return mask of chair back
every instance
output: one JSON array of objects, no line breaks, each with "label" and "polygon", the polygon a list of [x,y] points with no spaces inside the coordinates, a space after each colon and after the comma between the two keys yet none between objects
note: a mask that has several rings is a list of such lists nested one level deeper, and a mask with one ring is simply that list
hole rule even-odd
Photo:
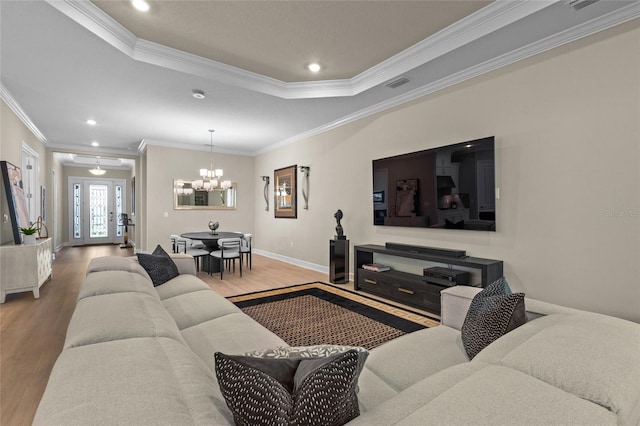
[{"label": "chair back", "polygon": [[183,238],[178,235],[173,234],[170,236],[172,247],[173,254],[174,253],[181,253],[181,249],[185,254],[186,252],[187,244],[186,239]]},{"label": "chair back", "polygon": [[251,248],[252,238],[252,234],[250,234],[246,233],[248,234],[243,234],[242,239],[242,247],[245,249],[249,249]]},{"label": "chair back", "polygon": [[223,253],[227,251],[229,255],[234,252],[239,252],[241,247],[242,242],[242,238],[223,238],[218,240],[218,245],[220,249]]}]

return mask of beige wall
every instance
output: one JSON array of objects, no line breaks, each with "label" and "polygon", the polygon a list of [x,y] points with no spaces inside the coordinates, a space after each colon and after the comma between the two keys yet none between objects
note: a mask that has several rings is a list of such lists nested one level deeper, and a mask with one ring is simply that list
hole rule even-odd
[{"label": "beige wall", "polygon": [[[173,210],[173,179],[196,178],[200,168],[209,167],[209,154],[204,152],[168,148],[156,146],[148,146],[145,153],[146,163],[146,213],[144,221],[137,219],[137,226],[141,226],[146,234],[146,242],[141,235],[146,244],[141,244],[137,248],[150,251],[159,243],[166,249],[170,248],[170,235],[193,231],[206,231],[208,222],[212,220],[220,223],[220,231],[240,231],[253,234],[253,218],[255,202],[253,190],[256,183],[254,177],[254,158],[250,157],[214,153],[214,167],[224,169],[224,178],[237,183],[237,210]],[[169,217],[163,217],[166,212]]]},{"label": "beige wall", "polygon": [[[261,182],[254,182],[256,248],[324,267],[328,266],[328,241],[335,234],[333,214],[339,207],[344,213],[343,227],[352,244],[393,242],[462,249],[472,256],[502,259],[505,263],[505,274],[513,288],[535,298],[640,321],[640,32],[638,20],[568,45],[378,115],[369,117],[255,158],[255,176],[272,175],[274,169],[294,164],[311,166],[309,211],[299,208],[298,219],[274,219],[272,205],[270,211],[264,211]],[[489,136],[496,136],[496,181],[501,196],[497,203],[497,233],[372,226],[372,159]]]},{"label": "beige wall", "polygon": [[[0,160],[9,162],[21,168],[22,156],[22,142],[26,143],[31,148],[38,153],[40,173],[40,186],[44,186],[47,190],[47,194],[50,194],[50,189],[51,179],[49,178],[50,168],[45,147],[6,104],[4,101],[0,101],[1,106],[0,113]],[[0,242],[5,242],[12,241],[12,229],[10,221],[4,223],[3,216],[0,214]],[[7,208],[6,197],[3,191],[0,195],[0,211],[4,214]],[[47,212],[50,212],[52,199],[48,198],[47,203]],[[50,218],[47,217],[46,225],[50,226]]]}]

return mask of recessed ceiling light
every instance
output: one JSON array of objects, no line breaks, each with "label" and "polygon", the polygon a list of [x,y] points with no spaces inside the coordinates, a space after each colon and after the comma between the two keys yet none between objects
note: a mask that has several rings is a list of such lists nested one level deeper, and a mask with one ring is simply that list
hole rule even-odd
[{"label": "recessed ceiling light", "polygon": [[98,147],[99,145],[100,144],[96,141],[94,141],[90,144],[94,147]]},{"label": "recessed ceiling light", "polygon": [[205,97],[205,92],[199,89],[194,89],[192,92],[192,96],[197,99],[204,99]]},{"label": "recessed ceiling light", "polygon": [[135,9],[139,10],[137,11],[145,12],[149,10],[149,4],[144,0],[131,0],[131,2]]},{"label": "recessed ceiling light", "polygon": [[316,63],[311,63],[307,65],[308,70],[315,73],[319,72],[321,68],[320,64]]},{"label": "recessed ceiling light", "polygon": [[98,123],[96,121],[92,119],[89,119],[85,122],[89,125],[94,126]]}]

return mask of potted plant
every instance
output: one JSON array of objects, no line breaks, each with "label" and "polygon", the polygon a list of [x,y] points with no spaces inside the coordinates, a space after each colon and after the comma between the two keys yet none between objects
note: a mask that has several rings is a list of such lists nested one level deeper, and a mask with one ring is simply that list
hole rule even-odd
[{"label": "potted plant", "polygon": [[20,232],[24,235],[23,239],[23,243],[26,244],[35,244],[36,240],[36,233],[38,232],[38,228],[34,225],[30,225],[29,227],[21,227],[19,228]]}]

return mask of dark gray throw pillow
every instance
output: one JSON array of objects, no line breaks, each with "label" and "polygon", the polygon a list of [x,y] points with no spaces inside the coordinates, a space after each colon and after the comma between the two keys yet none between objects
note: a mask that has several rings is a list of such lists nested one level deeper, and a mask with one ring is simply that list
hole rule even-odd
[{"label": "dark gray throw pillow", "polygon": [[154,286],[158,286],[179,275],[178,269],[175,263],[168,253],[167,254],[159,244],[151,254],[139,253],[137,255],[139,264],[143,267],[150,277]]},{"label": "dark gray throw pillow", "polygon": [[275,359],[225,355],[219,352],[215,353],[215,369],[221,391],[229,408],[233,414],[236,425],[283,425],[340,426],[359,415],[358,401],[356,392],[359,373],[359,355],[357,349],[320,358],[285,358]]},{"label": "dark gray throw pillow", "polygon": [[467,354],[471,360],[483,349],[495,340],[526,322],[526,314],[524,298],[524,293],[511,293],[507,282],[503,277],[490,284],[473,298],[463,324],[461,332],[462,341]]}]

